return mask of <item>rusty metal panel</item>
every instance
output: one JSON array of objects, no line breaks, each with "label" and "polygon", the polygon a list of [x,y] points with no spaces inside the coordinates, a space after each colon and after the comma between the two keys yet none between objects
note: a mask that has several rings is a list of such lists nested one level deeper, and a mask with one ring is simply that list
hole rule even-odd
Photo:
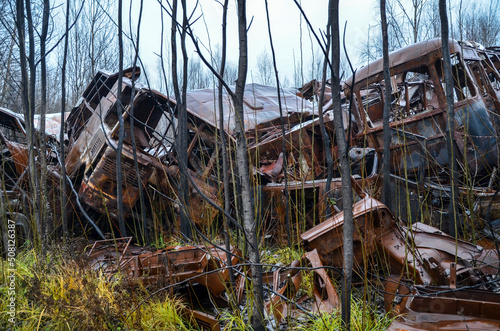
[{"label": "rusty metal panel", "polygon": [[451,291],[447,288],[431,287],[418,288],[409,296],[404,296],[401,302],[393,308],[400,316],[386,329],[391,331],[402,330],[495,330],[500,329],[500,322],[498,312],[500,308],[500,294],[489,291],[469,289],[460,289],[455,291]]},{"label": "rusty metal panel", "polygon": [[[214,296],[219,297],[227,289],[229,277],[229,271],[226,267],[227,257],[224,251],[212,246],[189,246],[169,247],[158,251],[148,252],[143,249],[131,245],[131,237],[125,238],[96,241],[89,252],[92,268],[103,270],[109,277],[120,271],[124,274],[128,283],[134,285],[139,283],[150,284],[162,280],[166,280],[173,284],[180,282],[198,283],[205,286]],[[231,248],[232,264],[237,265],[240,259],[241,253],[237,248]]]},{"label": "rusty metal panel", "polygon": [[[387,207],[367,195],[353,206],[353,210],[355,226],[354,241],[354,255],[355,267],[364,266],[366,261],[376,259],[379,265],[389,274],[401,274],[418,284],[435,285],[450,285],[450,273],[451,263],[456,263],[455,268],[460,271],[455,280],[456,286],[473,285],[482,283],[487,276],[495,274],[499,264],[499,258],[494,250],[485,249],[476,245],[450,237],[437,229],[422,223],[415,223],[412,227],[407,227],[396,221]],[[343,242],[342,238],[343,214],[338,214],[301,235],[304,247],[308,250],[317,249],[323,263],[342,268],[343,258]]]}]

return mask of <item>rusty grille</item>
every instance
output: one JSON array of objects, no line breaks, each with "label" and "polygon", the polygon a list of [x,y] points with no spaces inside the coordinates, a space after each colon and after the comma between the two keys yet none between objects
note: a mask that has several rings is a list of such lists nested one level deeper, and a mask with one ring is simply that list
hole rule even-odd
[{"label": "rusty grille", "polygon": [[93,147],[92,148],[90,154],[92,158],[98,151],[99,151],[102,146],[102,143],[100,138],[97,138],[97,139]]},{"label": "rusty grille", "polygon": [[[138,188],[138,181],[135,169],[133,160],[127,159],[122,160],[122,176],[123,180],[128,184],[134,186],[132,187]],[[108,155],[105,160],[103,168],[111,177],[116,182],[116,163],[114,155]],[[146,169],[139,164],[139,173],[141,177],[141,181],[144,181],[146,178],[148,173]]]}]

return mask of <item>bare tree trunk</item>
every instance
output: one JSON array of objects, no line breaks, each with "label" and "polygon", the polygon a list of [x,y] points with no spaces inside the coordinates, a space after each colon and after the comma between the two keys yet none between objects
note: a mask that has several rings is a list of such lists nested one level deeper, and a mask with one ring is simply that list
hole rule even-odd
[{"label": "bare tree trunk", "polygon": [[243,107],[244,95],[248,64],[246,5],[246,0],[237,0],[238,12],[239,52],[238,78],[236,82],[235,94],[233,99],[234,103],[236,120],[235,137],[236,135],[236,151],[239,177],[240,177],[244,225],[248,246],[248,251],[251,267],[253,291],[253,310],[251,320],[251,325],[255,331],[265,330],[263,323],[264,314],[263,311],[263,298],[262,267],[260,263],[255,215],[253,207],[253,197],[249,174],[249,168],[245,132]]},{"label": "bare tree trunk", "polygon": [[[285,215],[285,223],[287,234],[288,247],[291,247],[292,243],[292,238],[290,229],[289,214],[289,197],[288,190],[287,161],[285,125],[284,120],[281,100],[280,83],[276,62],[275,50],[274,49],[270,24],[268,5],[267,0],[265,0],[266,14],[267,18],[268,30],[269,37],[273,63],[273,67],[275,75],[277,90],[278,101],[280,117],[281,131],[283,137],[282,142],[283,164],[284,179]],[[320,118],[320,124],[323,118],[321,113]],[[327,154],[330,149],[325,149]],[[327,157],[328,160],[328,154]]]},{"label": "bare tree trunk", "polygon": [[350,315],[351,285],[353,261],[353,224],[352,195],[348,148],[343,125],[340,92],[340,80],[339,71],[340,51],[339,28],[339,17],[338,0],[330,0],[329,13],[332,40],[331,45],[332,71],[331,69],[332,95],[335,130],[339,152],[341,176],[344,220],[343,229],[343,255],[344,259],[343,268],[342,301],[342,317],[343,325],[346,329],[350,329]]},{"label": "bare tree trunk", "polygon": [[123,46],[122,23],[122,0],[118,0],[118,30],[119,52],[119,73],[118,80],[117,103],[117,113],[119,126],[118,137],[118,141],[116,149],[116,163],[117,197],[117,201],[120,237],[126,237],[127,235],[123,211],[123,198],[122,175],[122,152],[124,132],[123,106],[121,100],[121,94],[123,78]]},{"label": "bare tree trunk", "polygon": [[[221,143],[221,149],[223,165],[223,175],[224,197],[224,209],[226,213],[230,213],[230,195],[231,193],[229,185],[230,177],[229,170],[227,145],[224,127],[223,89],[223,84],[219,80],[218,87],[219,120],[219,128]],[[228,0],[225,0],[223,6],[222,37],[222,43],[220,71],[220,77],[224,77],[225,66],[226,62],[227,32],[227,18]],[[224,225],[224,237],[226,250],[230,252],[230,236],[229,223],[225,214],[223,215]],[[229,272],[231,287],[231,289],[235,289],[236,284],[233,269],[229,268]],[[229,267],[232,267],[232,257],[227,253],[227,263]]]},{"label": "bare tree trunk", "polygon": [[[188,24],[186,0],[181,0],[183,11],[183,19],[181,37],[181,47],[183,58],[183,75],[181,100],[181,105],[178,109],[179,113],[179,129],[178,136],[179,140],[178,149],[179,162],[182,162],[187,168],[188,164],[188,157],[187,153],[188,145],[187,107],[186,102],[186,98],[188,74],[187,75],[188,67],[188,60],[186,46],[186,33],[188,26]],[[187,238],[191,238],[191,228],[189,220],[189,183],[187,178],[181,181],[181,199],[184,207],[181,210],[181,231]],[[188,170],[186,171],[184,176],[189,176]],[[176,98],[177,102],[181,99]]]},{"label": "bare tree trunk", "polygon": [[28,84],[28,75],[27,70],[26,51],[25,38],[24,1],[22,0],[16,0],[16,26],[18,34],[19,44],[20,59],[21,81],[21,90],[23,103],[23,107],[25,112],[25,116],[28,117],[29,115],[29,111]]},{"label": "bare tree trunk", "polygon": [[457,168],[455,146],[453,137],[454,133],[454,117],[453,76],[452,77],[450,50],[449,45],[449,32],[446,5],[446,0],[439,0],[439,8],[441,23],[441,27],[442,53],[443,59],[446,90],[447,114],[446,134],[447,142],[448,157],[450,168],[450,182],[451,194],[448,213],[449,229],[449,234],[452,236],[456,236],[456,214],[455,205],[457,201]]},{"label": "bare tree trunk", "polygon": [[31,9],[31,5],[30,0],[26,0],[26,17],[28,25],[29,47],[28,65],[30,73],[29,78],[26,69],[26,60],[25,33],[24,16],[25,12],[23,2],[23,0],[17,0],[17,19],[22,76],[22,85],[25,115],[25,119],[27,135],[28,159],[31,187],[34,199],[34,203],[32,212],[35,218],[35,222],[38,244],[42,247],[43,236],[42,223],[40,212],[40,194],[38,184],[38,179],[35,156],[34,125],[36,73],[35,56],[34,30]]},{"label": "bare tree trunk", "polygon": [[383,138],[384,144],[382,173],[383,177],[382,200],[385,205],[391,210],[392,206],[392,195],[390,189],[390,152],[391,136],[389,120],[391,107],[392,89],[390,77],[389,66],[388,35],[387,30],[386,7],[386,0],[380,0],[381,23],[383,43],[383,59],[384,71],[385,93],[385,97],[383,115]]},{"label": "bare tree trunk", "polygon": [[[15,43],[15,39],[13,35],[11,41],[10,45],[7,60],[7,65],[5,69],[5,74],[4,78],[6,81],[8,76],[11,72],[11,67],[13,60],[13,51]],[[0,97],[0,104],[5,105],[6,101],[7,94],[10,89],[10,85],[6,82],[4,82],[2,90],[2,93]]]},{"label": "bare tree trunk", "polygon": [[[69,237],[67,214],[67,195],[66,176],[65,157],[64,134],[64,126],[61,125],[59,136],[60,144],[60,149],[59,153],[61,169],[61,199],[61,212],[63,235],[63,240],[66,241]],[[61,123],[64,123],[64,119],[66,107],[66,68],[68,48],[69,30],[70,1],[67,1],[66,6],[66,32],[64,44],[63,59],[61,74]]]},{"label": "bare tree trunk", "polygon": [[[181,173],[180,190],[180,229],[182,234],[188,238],[191,238],[191,230],[189,220],[189,182],[188,178],[181,178],[184,176],[189,176],[187,157],[187,132],[187,115],[185,101],[186,101],[187,75],[187,54],[185,48],[185,35],[187,27],[187,14],[183,12],[183,20],[181,38],[181,47],[184,61],[183,66],[183,80],[182,91],[179,90],[178,74],[177,69],[177,45],[176,41],[177,23],[177,0],[172,1],[172,17],[171,38],[172,60],[172,84],[174,88],[174,92],[176,101],[176,107],[178,115],[178,131],[176,137],[176,147],[178,162],[182,164],[181,168],[187,169]],[[185,1],[181,0],[181,4],[185,12]]]},{"label": "bare tree trunk", "polygon": [[327,168],[327,180],[325,186],[325,197],[327,206],[326,211],[327,211],[325,216],[329,217],[332,213],[332,209],[330,205],[329,200],[328,192],[330,191],[333,174],[333,159],[331,151],[331,143],[330,138],[326,130],[323,117],[323,104],[326,86],[326,78],[328,66],[328,53],[330,49],[331,36],[331,29],[328,22],[327,27],[327,37],[326,54],[324,58],[323,64],[322,75],[322,84],[319,98],[318,103],[318,107],[321,111],[318,113],[320,114],[319,119],[321,132],[324,142],[325,156]]},{"label": "bare tree trunk", "polygon": [[[48,202],[47,173],[46,145],[45,132],[46,123],[47,101],[47,76],[46,53],[46,44],[48,29],[50,4],[48,0],[43,0],[43,7],[42,32],[40,36],[40,47],[41,69],[41,97],[40,120],[40,150],[39,157],[41,165],[40,178],[40,184],[43,192],[41,202],[42,212],[42,218],[45,222],[45,231],[44,236],[47,240],[52,231],[51,221],[48,217],[48,211],[47,206]],[[60,122],[63,123],[63,118]]]},{"label": "bare tree trunk", "polygon": [[132,88],[130,106],[130,133],[132,144],[134,167],[138,181],[140,206],[142,223],[143,232],[142,233],[143,237],[142,240],[144,245],[148,244],[150,243],[148,230],[147,227],[147,219],[145,201],[144,193],[144,189],[141,177],[139,170],[137,158],[137,154],[136,141],[134,133],[134,123],[135,119],[134,114],[134,103],[133,101],[135,97],[135,82],[136,78],[135,75],[139,54],[140,28],[142,19],[143,5],[143,1],[141,0],[140,3],[139,19],[136,32],[137,38],[133,48],[135,52],[133,65],[132,76]]}]

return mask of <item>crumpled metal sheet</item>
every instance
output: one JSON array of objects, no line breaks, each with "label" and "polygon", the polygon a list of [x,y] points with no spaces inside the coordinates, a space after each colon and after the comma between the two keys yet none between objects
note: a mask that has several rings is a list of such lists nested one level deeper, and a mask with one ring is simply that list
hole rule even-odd
[{"label": "crumpled metal sheet", "polygon": [[[280,117],[276,87],[253,83],[246,85],[245,89],[244,108],[244,116],[245,128],[247,132],[257,129],[264,129],[279,125]],[[219,127],[218,112],[218,105],[217,88],[212,89],[204,89],[187,91],[187,104],[188,112],[214,127]],[[281,92],[283,114],[289,122],[294,122],[301,118],[317,114],[316,110],[311,103],[297,96],[293,90],[287,89],[282,89]],[[230,96],[224,91],[223,97],[224,107],[224,121],[225,125],[224,129],[231,137],[234,133],[235,125],[235,113]]]},{"label": "crumpled metal sheet", "polygon": [[[151,252],[146,249],[132,245],[132,237],[95,241],[88,253],[90,260],[90,268],[103,271],[109,278],[121,272],[129,286],[146,285],[159,282],[170,284],[199,284],[205,286],[214,297],[224,301],[223,293],[230,287],[229,280],[229,268],[227,268],[227,254],[224,250],[211,246],[183,246],[171,247]],[[200,328],[212,330],[220,330],[220,324],[216,317],[206,313],[184,307],[181,313],[190,319],[194,319]],[[244,286],[244,276],[240,274],[236,279],[236,287],[235,291],[237,302],[241,302]],[[231,259],[232,265],[239,264],[241,253],[237,248],[231,248]]]},{"label": "crumpled metal sheet", "polygon": [[[96,241],[93,245],[88,254],[91,260],[91,268],[103,270],[109,277],[119,272],[124,274],[128,283],[134,285],[141,283],[147,285],[164,279],[173,284],[180,282],[198,283],[206,286],[213,295],[219,297],[227,288],[227,282],[229,278],[229,271],[227,267],[227,259],[226,252],[213,246],[185,246],[169,247],[152,253],[131,245],[132,237]],[[235,248],[232,248],[232,264],[236,265],[240,260],[241,252]]]},{"label": "crumpled metal sheet", "polygon": [[[368,262],[377,260],[379,265],[391,274],[403,274],[417,284],[432,285],[450,285],[450,269],[451,263],[456,263],[457,277],[457,286],[480,284],[486,276],[496,274],[499,266],[499,258],[496,251],[453,238],[437,229],[422,223],[416,223],[408,228],[395,219],[385,205],[367,195],[353,205],[353,211],[355,228],[354,235],[354,265],[358,267],[364,266]],[[343,213],[340,213],[300,235],[304,246],[308,250],[317,249],[324,264],[340,267],[343,265],[343,241],[342,236],[343,220]]]}]

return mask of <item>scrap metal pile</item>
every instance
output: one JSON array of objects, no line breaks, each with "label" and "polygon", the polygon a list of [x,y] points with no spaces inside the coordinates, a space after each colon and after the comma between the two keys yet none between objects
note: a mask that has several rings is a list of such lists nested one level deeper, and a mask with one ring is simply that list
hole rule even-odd
[{"label": "scrap metal pile", "polygon": [[[355,270],[361,274],[368,269],[375,288],[384,293],[385,310],[399,316],[390,326],[388,330],[435,330],[444,328],[456,330],[468,330],[500,328],[500,321],[496,309],[500,307],[500,262],[498,249],[488,249],[450,236],[433,227],[419,222],[407,227],[393,216],[386,206],[356,187],[357,201],[354,205],[354,224]],[[231,295],[235,295],[239,304],[244,297],[246,272],[240,263],[245,260],[234,247],[231,252],[231,263],[237,275],[234,285],[230,283],[226,252],[220,248],[212,246],[197,246],[171,247],[153,252],[145,253],[143,248],[130,245],[131,238],[95,242],[89,252],[94,270],[99,268],[111,276],[121,272],[130,285],[160,283],[174,286],[178,289],[188,284],[192,286],[196,284],[206,287],[212,302],[217,301],[217,308],[228,306]],[[264,283],[268,285],[269,297],[265,304],[268,313],[278,323],[305,313],[324,312],[334,313],[339,305],[339,297],[330,277],[339,275],[329,271],[342,268],[343,245],[342,230],[344,221],[342,213],[338,213],[317,226],[301,234],[302,244],[306,251],[302,259],[263,275]],[[205,312],[196,312],[194,316],[200,324],[215,329],[221,328],[216,317]],[[314,289],[312,298],[300,291],[305,271],[313,275]],[[384,280],[382,288],[380,279]]]},{"label": "scrap metal pile", "polygon": [[[247,273],[242,262],[246,262],[238,249],[232,248],[230,252],[215,246],[178,246],[152,251],[131,244],[132,237],[125,238],[102,240],[94,242],[88,253],[91,269],[102,271],[110,278],[121,274],[129,286],[158,284],[174,291],[190,286],[199,285],[205,287],[211,303],[217,303],[214,307],[199,307],[195,309],[186,308],[187,312],[194,318],[199,326],[214,330],[221,330],[217,317],[206,312],[230,306],[232,296],[238,305],[242,303],[245,293],[245,284]],[[273,315],[278,322],[287,317],[294,316],[304,312],[304,302],[308,302],[313,312],[331,312],[338,306],[339,298],[323,265],[316,251],[305,253],[302,261],[295,261],[289,266],[283,267],[264,275],[264,283],[269,286],[271,294],[265,304],[268,313]],[[302,293],[298,301],[294,301],[299,289],[304,271],[308,267],[312,267],[314,271],[307,271],[313,275],[313,298],[309,298],[306,294]],[[196,289],[196,294],[188,295],[191,299],[191,305],[200,305],[204,294]],[[230,269],[236,275],[233,285],[230,281]],[[231,266],[227,262],[228,254],[231,258]],[[301,312],[295,307],[301,307]]]},{"label": "scrap metal pile", "polygon": [[[356,199],[353,207],[355,227],[354,241],[355,269],[385,283],[384,288],[373,286],[385,294],[385,309],[399,315],[390,330],[411,329],[416,330],[498,328],[500,321],[495,314],[499,305],[499,238],[500,202],[498,172],[500,152],[500,52],[498,48],[486,49],[471,43],[450,41],[454,81],[455,120],[454,148],[459,166],[459,191],[457,232],[464,240],[454,238],[445,233],[450,226],[447,212],[451,190],[445,133],[447,117],[441,39],[433,39],[390,53],[391,81],[384,82],[382,58],[362,68],[342,85],[342,119],[334,119],[330,82],[311,81],[296,91],[285,88],[281,93],[281,111],[275,87],[249,83],[245,89],[244,116],[255,201],[262,236],[282,243],[286,238],[286,214],[294,233],[299,233],[306,253],[302,259],[263,276],[268,288],[267,312],[278,322],[305,312],[332,312],[338,307],[338,296],[330,277],[342,266],[343,252],[342,232],[343,221],[337,147],[333,121],[343,121],[349,148],[352,181]],[[220,221],[224,198],[221,135],[226,138],[230,161],[231,191],[236,192],[230,203],[233,216],[238,213],[238,186],[234,152],[235,114],[230,96],[223,94],[224,126],[220,127],[217,92],[213,89],[189,91],[187,97],[188,138],[187,169],[182,169],[177,158],[176,143],[178,109],[175,100],[138,83],[140,70],[127,69],[120,87],[117,73],[98,72],[66,119],[51,118],[50,131],[35,134],[48,142],[49,183],[55,206],[51,206],[53,222],[60,219],[59,188],[61,165],[57,157],[57,145],[65,146],[65,167],[71,186],[68,209],[75,232],[93,230],[80,216],[84,212],[94,219],[95,225],[118,231],[115,222],[118,218],[117,155],[121,117],[124,131],[121,164],[124,215],[128,228],[133,228],[138,219],[145,218],[142,224],[149,232],[170,235],[177,224],[181,205],[178,193],[185,173],[189,179],[190,198],[188,213],[195,227],[206,228]],[[171,247],[153,252],[131,245],[132,238],[97,241],[89,252],[93,269],[100,269],[111,277],[121,273],[130,285],[164,283],[176,289],[201,285],[212,299],[227,305],[232,295],[238,303],[245,298],[246,260],[235,247],[228,251],[215,246]],[[25,194],[28,163],[25,127],[23,117],[0,108],[0,133],[2,172],[2,213],[16,219],[17,226],[29,236],[28,223],[23,216],[30,208]],[[391,104],[391,183],[394,195],[391,211],[376,199],[380,190],[379,163],[383,150],[383,109],[386,102]],[[220,326],[216,319],[205,312],[190,310],[189,314],[205,327],[216,329]],[[330,191],[326,192],[328,169],[322,123],[331,143],[329,149],[334,161]],[[312,273],[314,292],[308,297],[301,288],[306,272]],[[49,134],[57,133],[57,123],[64,123],[66,139],[60,142]],[[391,100],[385,100],[385,88],[391,85]],[[321,105],[318,101],[322,87],[326,92]],[[231,284],[230,269],[236,274]]]},{"label": "scrap metal pile", "polygon": [[[451,330],[477,330],[496,329],[500,327],[500,320],[496,311],[500,303],[500,259],[500,251],[496,249],[486,249],[478,245],[456,239],[442,232],[438,229],[422,223],[417,223],[405,225],[394,217],[387,207],[358,189],[357,200],[353,207],[354,215],[354,268],[363,275],[363,270],[369,270],[370,279],[384,279],[385,285],[383,292],[386,311],[401,316],[390,325],[389,330],[436,330],[445,328]],[[317,251],[323,264],[341,268],[343,252],[342,230],[344,221],[342,212],[302,234],[301,238],[305,249]]]}]

